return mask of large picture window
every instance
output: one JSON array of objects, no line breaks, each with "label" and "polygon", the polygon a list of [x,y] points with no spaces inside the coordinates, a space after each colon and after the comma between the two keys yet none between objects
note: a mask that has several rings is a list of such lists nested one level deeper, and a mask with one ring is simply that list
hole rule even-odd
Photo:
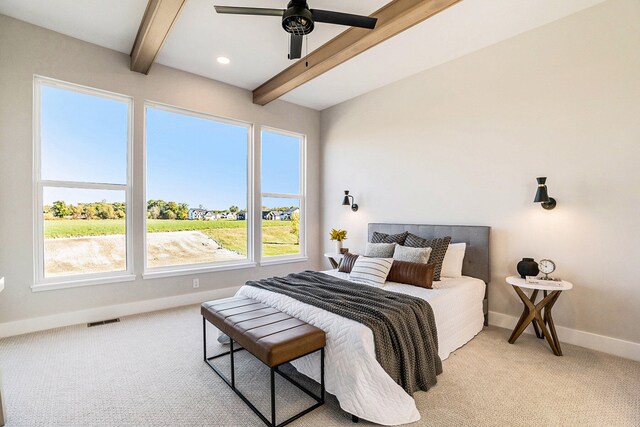
[{"label": "large picture window", "polygon": [[304,136],[283,131],[264,128],[261,133],[261,160],[262,216],[262,259],[281,259],[301,257],[306,255],[304,234],[305,190],[305,173],[304,168],[305,160],[305,141]]},{"label": "large picture window", "polygon": [[157,104],[147,103],[145,110],[146,126],[146,271],[205,268],[209,265],[241,264],[251,260],[252,256],[249,234],[251,219],[249,201],[248,172],[251,125]]},{"label": "large picture window", "polygon": [[116,280],[132,279],[130,222],[127,212],[131,199],[130,171],[131,123],[132,98],[38,77],[35,81],[34,126],[34,175],[36,198],[36,261],[35,288],[55,288],[59,283],[97,281],[104,283],[109,278]]}]

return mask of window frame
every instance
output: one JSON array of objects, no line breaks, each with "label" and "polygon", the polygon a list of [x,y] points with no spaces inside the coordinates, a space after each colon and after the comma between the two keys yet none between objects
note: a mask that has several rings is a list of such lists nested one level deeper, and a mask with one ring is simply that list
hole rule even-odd
[{"label": "window frame", "polygon": [[[222,117],[164,103],[145,99],[143,109],[143,196],[141,209],[143,217],[143,278],[156,278],[177,276],[253,267],[258,266],[255,261],[253,205],[254,183],[254,145],[253,141],[254,123]],[[247,174],[247,214],[246,218],[247,232],[247,258],[242,260],[187,264],[148,268],[147,228],[147,179],[148,175],[147,152],[147,108],[152,108],[167,112],[243,127],[247,130],[247,158],[246,162]]]},{"label": "window frame", "polygon": [[[34,292],[41,291],[135,280],[134,269],[133,238],[132,228],[133,220],[133,193],[133,171],[132,167],[133,159],[133,128],[134,118],[133,97],[108,91],[62,81],[34,74],[33,85],[33,183],[34,209],[32,217],[34,224],[34,273],[33,283],[31,287]],[[44,86],[56,88],[82,94],[127,103],[127,121],[126,184],[103,183],[84,181],[42,180],[41,103],[41,88]],[[45,187],[60,188],[124,191],[126,204],[125,231],[126,269],[121,271],[76,274],[52,277],[45,277],[43,196]]]},{"label": "window frame", "polygon": [[[299,253],[295,254],[271,256],[264,256],[263,252],[262,217],[262,208],[260,208],[260,222],[258,228],[260,260],[260,265],[271,265],[302,261],[308,260],[306,240],[306,205],[307,183],[306,175],[307,165],[307,135],[299,133],[264,125],[260,127],[260,207],[262,207],[264,198],[275,198],[298,199],[300,206],[299,233],[299,245],[300,249]],[[300,194],[263,192],[262,187],[262,168],[263,152],[262,137],[264,132],[279,134],[284,136],[297,138],[300,144],[299,163],[300,169],[299,184]]]}]

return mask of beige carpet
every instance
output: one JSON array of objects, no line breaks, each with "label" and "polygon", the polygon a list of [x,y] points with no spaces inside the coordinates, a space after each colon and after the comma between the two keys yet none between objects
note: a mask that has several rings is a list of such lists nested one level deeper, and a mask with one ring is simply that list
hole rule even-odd
[{"label": "beige carpet", "polygon": [[[262,426],[261,422],[243,403],[202,361],[201,320],[197,306],[123,318],[120,323],[90,328],[80,325],[0,340],[0,368],[3,374],[8,427],[27,426]],[[640,426],[640,363],[564,344],[565,357],[554,357],[544,342],[530,335],[522,336],[514,346],[506,343],[510,330],[488,328],[446,360],[437,386],[427,393],[419,392],[414,395],[422,420],[412,425],[446,426]],[[241,351],[238,366],[240,388],[268,412],[268,371],[257,360]],[[336,399],[330,398],[327,404],[290,425],[327,427],[352,424],[349,416],[340,410]],[[277,383],[281,420],[311,401],[283,380]],[[219,345],[213,342],[210,351],[219,351]],[[371,424],[361,421],[359,426]]]}]

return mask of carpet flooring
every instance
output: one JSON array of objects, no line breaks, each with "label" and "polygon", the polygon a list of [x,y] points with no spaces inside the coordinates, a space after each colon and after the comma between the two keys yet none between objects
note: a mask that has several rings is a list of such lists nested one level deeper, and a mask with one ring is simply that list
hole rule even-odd
[{"label": "carpet flooring", "polygon": [[[85,324],[0,340],[0,367],[4,381],[7,427],[74,426],[263,426],[262,422],[245,405],[202,361],[201,319],[197,305],[122,318],[120,323],[87,328]],[[545,342],[524,334],[514,346],[506,343],[510,330],[489,327],[447,359],[437,385],[428,392],[417,392],[414,396],[423,419],[411,425],[446,426],[640,426],[640,363],[565,344],[563,357],[554,357]],[[268,370],[248,353],[239,352],[237,366],[239,387],[267,414],[269,409]],[[349,415],[341,411],[335,398],[330,395],[327,404],[290,425],[327,427],[352,425]],[[279,421],[311,403],[310,399],[285,381],[277,377]],[[222,346],[210,338],[210,355],[222,350]],[[228,358],[218,359],[223,367]],[[315,385],[298,374],[300,380]],[[372,425],[362,420],[358,426]],[[211,338],[217,333],[211,328]]]}]

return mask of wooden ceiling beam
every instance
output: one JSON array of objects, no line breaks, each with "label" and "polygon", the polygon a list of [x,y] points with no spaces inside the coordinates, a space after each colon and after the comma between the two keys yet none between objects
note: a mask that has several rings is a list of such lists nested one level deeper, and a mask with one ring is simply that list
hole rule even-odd
[{"label": "wooden ceiling beam", "polygon": [[378,18],[375,29],[349,28],[325,44],[264,83],[253,91],[253,103],[261,105],[265,105],[281,96],[382,42],[419,23],[462,0],[394,0],[384,6],[370,16]]},{"label": "wooden ceiling beam", "polygon": [[178,16],[186,0],[149,0],[144,14],[130,55],[131,59],[130,67],[132,71],[148,74],[149,71]]}]

